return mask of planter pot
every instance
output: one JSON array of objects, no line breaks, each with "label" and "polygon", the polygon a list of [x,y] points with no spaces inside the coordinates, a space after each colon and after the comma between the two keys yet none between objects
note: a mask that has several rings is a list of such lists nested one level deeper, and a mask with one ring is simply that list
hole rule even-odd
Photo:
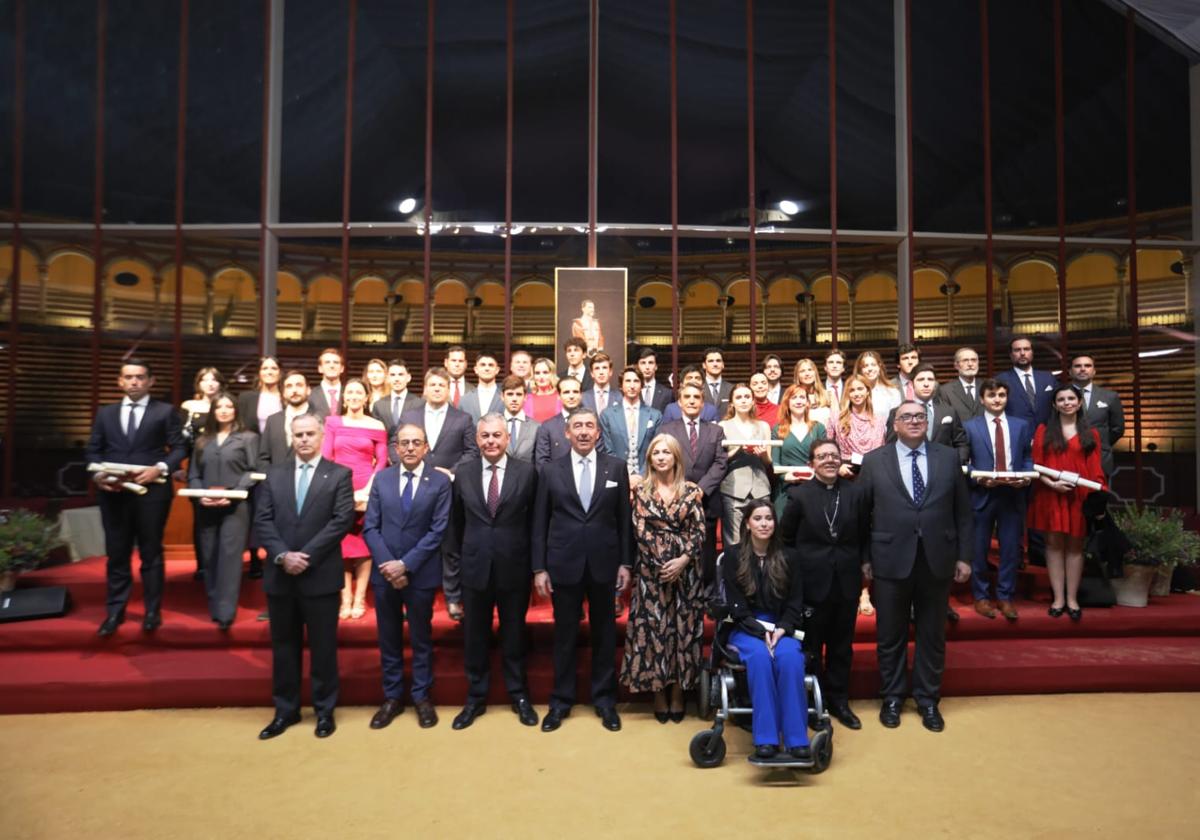
[{"label": "planter pot", "polygon": [[0,593],[7,593],[14,590],[17,577],[17,572],[13,571],[0,572]]},{"label": "planter pot", "polygon": [[1147,607],[1149,592],[1157,567],[1131,564],[1125,564],[1124,569],[1124,577],[1110,579],[1118,605],[1132,607]]},{"label": "planter pot", "polygon": [[1164,597],[1170,594],[1171,581],[1177,563],[1172,562],[1170,563],[1165,563],[1157,567],[1150,589],[1150,595],[1156,597]]}]

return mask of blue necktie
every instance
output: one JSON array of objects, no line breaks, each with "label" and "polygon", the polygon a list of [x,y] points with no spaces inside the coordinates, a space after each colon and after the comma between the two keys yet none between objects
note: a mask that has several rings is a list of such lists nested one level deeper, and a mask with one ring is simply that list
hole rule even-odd
[{"label": "blue necktie", "polygon": [[579,496],[582,508],[585,512],[589,510],[592,496],[593,484],[589,460],[584,458],[581,466],[580,477]]},{"label": "blue necktie", "polygon": [[401,495],[400,504],[400,511],[402,515],[406,517],[410,510],[412,505],[415,479],[413,471],[405,471],[404,475],[406,479],[406,483]]},{"label": "blue necktie", "polygon": [[137,409],[140,407],[137,403],[130,403],[126,430],[127,440],[132,441],[136,433],[138,426],[136,416]]},{"label": "blue necktie", "polygon": [[913,450],[910,454],[912,461],[912,495],[914,503],[919,506],[922,503],[925,492],[925,483],[918,465],[919,450]]},{"label": "blue necktie", "polygon": [[301,471],[296,493],[297,514],[302,510],[309,485],[309,471],[313,466],[308,463],[303,463],[299,466]]}]

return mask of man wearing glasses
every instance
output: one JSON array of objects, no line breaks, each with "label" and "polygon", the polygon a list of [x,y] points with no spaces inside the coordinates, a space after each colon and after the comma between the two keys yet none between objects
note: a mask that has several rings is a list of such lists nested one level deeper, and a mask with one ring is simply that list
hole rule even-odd
[{"label": "man wearing glasses", "polygon": [[916,635],[911,690],[926,729],[940,733],[945,725],[938,708],[945,650],[945,620],[951,581],[964,582],[971,576],[972,512],[968,485],[955,449],[926,440],[928,418],[922,403],[907,399],[896,409],[893,425],[897,440],[865,455],[861,480],[865,486],[872,517],[870,561],[862,567],[866,577],[875,579],[874,602],[877,609],[877,650],[882,686],[881,724],[889,728],[898,727],[906,690],[906,653],[910,612],[915,621]]}]

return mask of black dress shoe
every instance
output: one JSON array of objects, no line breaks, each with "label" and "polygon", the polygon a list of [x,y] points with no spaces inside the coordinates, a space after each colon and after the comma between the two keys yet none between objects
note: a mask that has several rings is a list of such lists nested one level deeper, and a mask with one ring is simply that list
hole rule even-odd
[{"label": "black dress shoe", "polygon": [[570,715],[570,709],[556,708],[552,706],[543,719],[541,725],[541,730],[545,732],[549,732],[557,730],[561,725],[563,720]]},{"label": "black dress shoe", "polygon": [[858,717],[851,709],[848,704],[840,704],[831,708],[830,712],[834,718],[838,720],[845,727],[852,730],[859,730],[863,727],[861,721]]},{"label": "black dress shoe", "polygon": [[602,723],[605,728],[610,731],[619,731],[622,727],[621,721],[615,707],[609,706],[604,707],[596,707],[596,714],[602,719]]},{"label": "black dress shoe", "polygon": [[1048,615],[1053,618],[1060,618],[1064,614],[1065,608],[1063,607],[1056,607],[1052,606],[1048,608]]},{"label": "black dress shoe", "polygon": [[371,729],[381,729],[386,727],[391,723],[393,719],[404,711],[404,706],[402,701],[398,699],[386,699],[374,715],[371,720],[369,725]]},{"label": "black dress shoe", "polygon": [[880,710],[879,717],[881,724],[888,728],[897,728],[900,724],[900,718],[902,706],[902,701],[898,700],[885,700],[882,705]]},{"label": "black dress shoe", "polygon": [[685,719],[686,710],[670,711],[669,713],[669,717],[672,722],[676,723],[680,723]]},{"label": "black dress shoe", "polygon": [[438,717],[434,705],[428,700],[423,700],[415,703],[414,707],[418,717],[418,721],[421,728],[431,728],[437,725],[438,721]]},{"label": "black dress shoe", "polygon": [[97,635],[101,637],[108,637],[115,633],[117,629],[125,620],[125,615],[123,609],[122,611],[108,615],[98,628]]},{"label": "black dress shoe", "polygon": [[457,730],[462,730],[472,725],[476,718],[482,715],[486,712],[486,705],[479,703],[468,703],[454,719],[452,723],[452,729]]},{"label": "black dress shoe", "polygon": [[192,577],[194,581],[204,581],[204,570],[201,568],[197,568],[194,573]]},{"label": "black dress shoe", "polygon": [[265,622],[269,621],[269,614],[267,610],[264,610],[256,616],[256,621],[261,622]]},{"label": "black dress shoe", "polygon": [[143,631],[148,632],[152,632],[162,625],[161,613],[157,610],[146,614],[143,621],[142,626]]},{"label": "black dress shoe", "polygon": [[301,718],[299,712],[289,717],[276,715],[272,721],[260,732],[258,736],[260,740],[267,740],[278,736],[291,726],[300,722]]},{"label": "black dress shoe", "polygon": [[811,750],[809,746],[797,746],[789,749],[789,753],[792,758],[800,760],[811,760],[812,756]]},{"label": "black dress shoe", "polygon": [[939,732],[943,731],[945,724],[936,704],[930,704],[928,705],[918,705],[918,710],[921,716],[923,726],[930,731],[935,732]]},{"label": "black dress shoe", "polygon": [[946,618],[949,623],[954,624],[958,623],[960,619],[960,616],[958,612],[952,608],[948,606],[947,609],[947,614]]},{"label": "black dress shoe", "polygon": [[1069,606],[1065,609],[1070,620],[1078,622],[1082,617],[1082,608],[1070,608]]},{"label": "black dress shoe", "polygon": [[247,573],[248,578],[253,579],[261,579],[263,576],[263,569],[262,560],[256,556],[250,561]]},{"label": "black dress shoe", "polygon": [[538,715],[527,698],[521,697],[512,702],[511,707],[513,712],[518,716],[519,720],[523,725],[530,726],[536,726],[539,720]]},{"label": "black dress shoe", "polygon": [[317,738],[326,738],[333,734],[336,729],[336,725],[333,714],[318,716],[317,724],[314,733]]},{"label": "black dress shoe", "polygon": [[228,632],[233,622],[232,620],[219,620],[217,623],[219,630],[223,632]]},{"label": "black dress shoe", "polygon": [[670,715],[669,711],[659,711],[655,710],[654,715],[655,719],[661,724],[667,724],[670,720]]},{"label": "black dress shoe", "polygon": [[756,745],[754,753],[755,757],[761,759],[771,759],[776,757],[778,753],[778,747],[775,745],[766,744],[762,745]]}]

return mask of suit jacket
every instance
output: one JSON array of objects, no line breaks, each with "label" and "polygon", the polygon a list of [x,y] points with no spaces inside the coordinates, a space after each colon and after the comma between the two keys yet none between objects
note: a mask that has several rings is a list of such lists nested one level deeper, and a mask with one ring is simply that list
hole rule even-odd
[{"label": "suit jacket", "polygon": [[168,403],[150,398],[141,415],[133,440],[128,439],[121,423],[121,402],[101,406],[95,417],[86,449],[87,462],[108,462],[152,466],[159,463],[166,463],[168,475],[177,470],[186,455],[186,448],[182,433],[182,420],[176,408]]},{"label": "suit jacket", "polygon": [[541,423],[537,430],[534,452],[534,463],[540,468],[547,462],[566,456],[571,450],[571,446],[565,435],[566,431],[566,421],[562,414],[558,414]]},{"label": "suit jacket", "polygon": [[481,458],[465,463],[456,474],[453,484],[450,529],[447,540],[447,552],[460,557],[461,580],[464,586],[477,590],[485,590],[492,581],[497,588],[508,590],[528,588],[530,583],[530,539],[538,475],[532,463],[509,457],[506,462],[498,509],[494,518],[489,511],[484,490],[485,460]]},{"label": "suit jacket", "polygon": [[968,396],[960,378],[955,376],[951,381],[941,384],[937,392],[938,396],[949,405],[961,423],[965,423],[969,418],[981,415],[985,411],[980,401],[979,387],[981,383],[981,378],[976,377],[973,397]]},{"label": "suit jacket", "polygon": [[552,460],[543,465],[537,488],[531,544],[532,571],[547,571],[554,584],[576,585],[582,582],[586,567],[593,581],[615,584],[619,566],[632,566],[633,545],[632,520],[628,474],[623,460],[597,453],[594,487],[589,508],[584,511],[575,485],[573,460],[570,456]]},{"label": "suit jacket", "polygon": [[[710,403],[706,402],[702,406],[700,414],[700,420],[704,422],[717,423],[721,418],[718,414],[717,407]],[[670,402],[663,410],[663,421],[665,422],[682,419],[683,414],[678,402]]]},{"label": "suit jacket", "polygon": [[522,414],[525,419],[517,423],[517,436],[510,438],[507,454],[516,459],[530,463],[534,462],[536,442],[539,436],[540,425],[531,418]]},{"label": "suit jacket", "polygon": [[402,514],[400,492],[401,466],[391,466],[376,474],[372,483],[363,524],[362,536],[370,551],[372,560],[372,584],[385,584],[378,565],[394,560],[401,560],[406,565],[410,586],[419,589],[437,589],[442,583],[442,564],[441,545],[448,527],[451,502],[452,481],[426,463],[423,469],[407,515]]},{"label": "suit jacket", "polygon": [[[390,450],[396,429],[399,425],[399,416],[393,416],[390,393],[389,396],[377,400],[371,411],[371,415],[383,423],[387,432]],[[423,399],[410,391],[406,391],[405,397],[401,407],[401,415],[409,412],[423,409],[425,403]]]},{"label": "suit jacket", "polygon": [[[312,386],[309,398],[309,402],[311,413],[324,417],[334,413],[340,413],[340,406],[336,407],[331,407],[324,389],[322,379],[318,379],[316,383]],[[344,391],[344,383],[340,386],[339,393],[339,401]],[[339,409],[336,411],[332,410],[335,408]]]},{"label": "suit jacket", "polygon": [[665,410],[666,406],[674,400],[674,392],[662,383],[654,380],[654,389],[652,397],[648,404],[661,413]]},{"label": "suit jacket", "polygon": [[702,386],[705,402],[712,405],[717,409],[719,418],[724,418],[728,410],[730,397],[733,387],[733,383],[722,377],[719,389],[719,399],[714,401],[712,397],[711,386],[706,378]]},{"label": "suit jacket", "polygon": [[1101,388],[1093,384],[1091,392],[1091,400],[1086,413],[1088,424],[1099,432],[1101,444],[1101,462],[1103,471],[1106,476],[1111,476],[1114,466],[1113,445],[1121,439],[1125,430],[1125,423],[1122,405],[1118,393],[1112,390]]},{"label": "suit jacket", "polygon": [[[584,372],[581,380],[581,390],[585,392],[593,388],[594,383],[589,369],[585,366]],[[565,376],[569,375],[567,366],[565,365],[558,370],[558,378],[561,379]]]},{"label": "suit jacket", "polygon": [[[454,472],[458,465],[472,458],[478,457],[479,453],[475,438],[475,425],[467,414],[447,404],[447,413],[436,444],[430,451],[425,461],[435,467],[442,467]],[[425,407],[402,413],[399,424],[413,424],[425,429]],[[395,450],[392,446],[390,460],[395,463]]]},{"label": "suit jacket", "polygon": [[[935,397],[931,402],[931,415],[927,421],[931,432],[929,440],[955,449],[959,454],[960,464],[967,464],[970,455],[966,437],[959,419],[951,407]],[[897,409],[892,409],[888,415],[886,423],[885,443],[890,444],[895,442],[897,438],[894,428],[894,420]]]},{"label": "suit jacket", "polygon": [[[264,565],[264,590],[270,596],[319,596],[341,591],[344,579],[341,541],[354,523],[355,516],[351,470],[326,458],[321,459],[312,477],[300,513],[296,509],[295,477],[296,463],[294,456],[271,467],[257,492],[255,508],[255,527],[259,543],[267,550],[268,561]],[[287,551],[300,551],[309,555],[309,567],[299,575],[289,575],[272,560]]]},{"label": "suit jacket", "polygon": [[[780,523],[781,538],[784,544],[795,548],[804,578],[804,594],[808,603],[817,604],[829,598],[832,592],[838,592],[844,601],[857,600],[862,584],[862,565],[870,561],[870,515],[864,485],[838,477],[831,489],[816,479],[789,485],[786,491],[787,502]],[[833,516],[832,532],[826,516]]]},{"label": "suit jacket", "polygon": [[[626,422],[624,406],[623,402],[611,406],[600,414],[599,423],[601,435],[598,445],[599,451],[625,460],[630,444]],[[650,442],[658,432],[662,417],[660,412],[639,401],[636,445],[639,474],[646,474],[646,459]]]},{"label": "suit jacket", "polygon": [[698,426],[698,441],[696,458],[692,458],[687,426],[683,419],[661,423],[659,433],[669,434],[677,440],[683,452],[686,479],[698,485],[703,492],[705,512],[708,519],[720,518],[722,511],[720,485],[725,475],[729,451],[721,444],[725,436],[723,427],[715,423],[700,422]]},{"label": "suit jacket", "polygon": [[608,392],[608,405],[604,406],[597,406],[594,385],[582,392],[582,405],[593,410],[600,414],[609,407],[621,404],[623,397],[621,391],[610,382]]},{"label": "suit jacket", "polygon": [[[986,414],[969,419],[963,428],[968,439],[970,457],[971,470],[991,471],[995,469],[994,428]],[[1011,438],[1008,443],[1013,462],[1007,465],[1010,471],[1033,471],[1033,463],[1031,449],[1033,430],[1029,425],[1019,418],[1008,416],[1008,432]],[[986,488],[971,480],[972,505],[976,509],[982,509],[990,497],[995,496],[1002,498],[1007,497],[1024,507],[1026,492],[1024,488],[1002,487]]]},{"label": "suit jacket", "polygon": [[497,383],[491,400],[488,406],[479,406],[480,396],[478,390],[474,387],[462,397],[458,408],[469,415],[474,423],[478,423],[479,419],[486,414],[493,413],[503,414],[504,408],[501,389],[499,383]]},{"label": "suit jacket", "polygon": [[[259,449],[260,467],[264,470],[272,464],[280,464],[287,460],[292,454],[292,450],[288,443],[287,436],[284,424],[286,415],[286,409],[268,417],[261,439]],[[310,405],[308,414],[313,414]]]},{"label": "suit jacket", "polygon": [[1052,374],[1046,371],[1032,370],[1036,402],[1031,404],[1021,375],[1020,379],[1011,367],[996,374],[994,378],[1008,386],[1008,399],[1005,412],[1010,417],[1017,417],[1027,422],[1034,428],[1048,420],[1052,409],[1051,394],[1058,381]]},{"label": "suit jacket", "polygon": [[908,493],[900,474],[895,444],[881,447],[865,455],[859,480],[864,483],[872,513],[871,558],[874,574],[888,579],[904,579],[912,574],[919,540],[923,541],[925,557],[935,578],[947,579],[953,575],[956,561],[971,564],[973,520],[969,489],[956,451],[936,443],[926,443],[926,489],[921,505],[915,505]]}]

